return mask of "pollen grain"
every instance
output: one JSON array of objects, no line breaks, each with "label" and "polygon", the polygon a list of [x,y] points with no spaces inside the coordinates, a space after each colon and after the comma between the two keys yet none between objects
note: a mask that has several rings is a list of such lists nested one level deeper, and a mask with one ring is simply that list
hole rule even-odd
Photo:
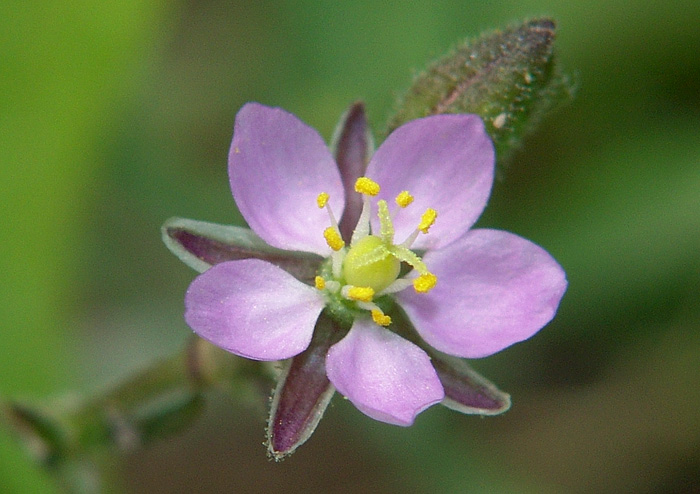
[{"label": "pollen grain", "polygon": [[324,208],[326,205],[330,197],[328,193],[324,192],[323,192],[318,195],[317,200],[317,204],[320,209]]},{"label": "pollen grain", "polygon": [[356,180],[355,187],[355,191],[362,194],[372,196],[376,196],[380,191],[380,187],[378,183],[367,177],[360,177]]},{"label": "pollen grain", "polygon": [[325,239],[330,248],[334,250],[334,251],[338,251],[344,247],[345,243],[339,233],[337,229],[331,226],[325,229],[323,233]]},{"label": "pollen grain", "polygon": [[437,217],[437,211],[429,207],[422,216],[418,229],[425,234],[427,234],[430,228],[434,223]]},{"label": "pollen grain", "polygon": [[408,191],[401,191],[397,196],[395,200],[396,204],[402,208],[405,208],[413,202],[414,198]]},{"label": "pollen grain", "polygon": [[415,279],[413,283],[414,288],[417,293],[426,293],[433,289],[437,283],[437,278],[433,273],[428,272],[423,274],[422,274]]}]

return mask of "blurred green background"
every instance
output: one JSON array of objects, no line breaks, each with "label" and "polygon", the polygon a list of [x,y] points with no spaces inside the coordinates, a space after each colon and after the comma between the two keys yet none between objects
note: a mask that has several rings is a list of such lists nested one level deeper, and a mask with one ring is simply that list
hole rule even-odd
[{"label": "blurred green background", "polygon": [[[338,118],[352,101],[364,99],[374,130],[380,132],[397,95],[409,85],[411,74],[463,38],[534,15],[548,14],[558,21],[557,51],[564,68],[576,76],[577,99],[542,123],[497,184],[481,225],[511,230],[546,247],[567,270],[570,286],[555,320],[534,338],[474,365],[513,397],[513,409],[503,416],[484,419],[462,416],[439,407],[426,411],[409,430],[371,421],[337,396],[311,441],[283,464],[268,463],[263,446],[264,404],[257,411],[214,396],[211,409],[190,431],[125,457],[116,477],[127,493],[260,492],[692,493],[700,488],[700,180],[700,2],[638,0],[557,2],[544,0],[381,2],[259,1],[255,2],[122,0],[53,2],[13,0],[0,4],[0,114],[1,248],[0,395],[34,400],[99,390],[181,347],[191,332],[182,320],[182,294],[194,275],[161,245],[159,227],[171,215],[240,225],[228,186],[226,160],[235,113],[247,100],[285,107],[329,138]],[[0,487],[7,493],[55,492],[55,484],[33,464],[7,431],[0,430]]]}]

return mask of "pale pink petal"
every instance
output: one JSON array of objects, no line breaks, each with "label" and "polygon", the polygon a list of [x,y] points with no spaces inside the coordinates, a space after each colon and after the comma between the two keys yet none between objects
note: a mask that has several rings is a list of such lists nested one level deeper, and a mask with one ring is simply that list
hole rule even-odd
[{"label": "pale pink petal", "polygon": [[338,391],[345,396],[361,411],[374,419],[396,425],[407,426],[412,424],[417,414],[432,405],[441,401],[444,396],[443,388],[427,354],[421,349],[387,329],[379,327],[368,319],[357,319],[351,330],[341,341],[330,348],[326,360],[327,375]]},{"label": "pale pink petal", "polygon": [[325,303],[317,290],[302,283],[281,269],[269,263],[255,259],[219,263],[196,278],[187,291],[185,299],[185,319],[189,326],[201,337],[226,350],[238,355],[257,360],[278,360],[288,358],[298,354],[308,347],[316,321]]},{"label": "pale pink petal", "polygon": [[445,248],[427,253],[423,260],[438,279],[437,286],[427,294],[418,294],[412,289],[403,290],[397,297],[418,331],[428,344],[439,350],[452,355],[471,358],[484,357],[532,336],[553,318],[567,285],[565,274],[560,265],[542,248],[514,234],[495,230],[477,229]]},{"label": "pale pink petal", "polygon": [[321,191],[330,194],[330,204],[337,218],[342,216],[344,204],[344,189],[337,166],[321,136],[313,129],[291,114],[279,108],[273,108],[254,103],[248,103],[237,113],[232,144],[229,155],[229,175],[232,193],[240,212],[253,230],[270,245],[283,249],[313,252],[322,255],[326,255],[330,252],[323,236],[324,229],[330,225],[327,211],[318,208],[316,198]]},{"label": "pale pink petal", "polygon": [[[368,166],[367,176],[378,182],[382,189],[378,197],[385,200],[394,207],[394,199],[402,190],[407,190],[416,198],[409,207],[398,212],[394,220],[396,242],[401,242],[416,229],[425,210],[430,207],[438,211],[438,219],[428,234],[419,236],[413,247],[419,249],[432,249],[444,246],[462,236],[477,220],[486,205],[493,184],[495,158],[493,145],[480,118],[475,115],[439,115],[412,121],[395,130],[374,154]],[[373,227],[376,232],[379,226],[376,215],[372,215]]]}]

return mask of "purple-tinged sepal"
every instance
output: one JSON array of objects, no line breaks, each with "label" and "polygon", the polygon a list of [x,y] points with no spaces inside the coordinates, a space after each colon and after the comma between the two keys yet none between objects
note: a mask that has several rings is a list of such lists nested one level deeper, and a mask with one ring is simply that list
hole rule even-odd
[{"label": "purple-tinged sepal", "polygon": [[510,395],[498,389],[495,385],[475,371],[465,360],[447,355],[431,349],[428,352],[431,357],[433,366],[444,388],[445,396],[441,404],[453,410],[466,414],[489,415],[498,415],[508,410],[511,405]]},{"label": "purple-tinged sepal", "polygon": [[308,284],[313,284],[313,280],[323,258],[313,253],[293,251],[287,251],[270,246],[251,230],[246,228],[175,217],[167,220],[162,227],[162,238],[169,250],[188,266],[201,273],[222,262],[247,259],[261,259],[281,268],[299,280]]},{"label": "purple-tinged sepal", "polygon": [[344,238],[350,238],[359,218],[362,207],[362,197],[354,191],[355,182],[358,178],[364,175],[369,161],[374,151],[374,142],[367,121],[363,102],[357,102],[350,107],[341,118],[334,133],[330,147],[334,155],[341,177],[345,193],[346,204],[343,215],[339,222],[339,227],[341,234]]},{"label": "purple-tinged sepal", "polygon": [[307,349],[295,357],[284,362],[284,367],[273,394],[267,430],[267,444],[269,456],[278,462],[293,452],[310,438],[322,417],[335,391],[326,374],[325,358],[328,351],[344,332],[333,319],[322,313],[317,322],[312,341]]}]

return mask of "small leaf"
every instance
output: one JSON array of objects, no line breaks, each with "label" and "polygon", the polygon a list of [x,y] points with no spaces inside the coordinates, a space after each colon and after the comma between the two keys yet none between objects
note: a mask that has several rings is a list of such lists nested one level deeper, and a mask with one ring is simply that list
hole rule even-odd
[{"label": "small leaf", "polygon": [[557,68],[554,53],[555,25],[553,19],[539,18],[514,25],[503,31],[494,31],[460,45],[451,53],[436,61],[414,79],[413,83],[398,105],[396,113],[389,121],[387,134],[404,123],[417,118],[446,113],[474,113],[481,116],[495,144],[499,163],[503,164],[524,135],[532,130],[540,118],[562,102],[572,98],[572,84]]},{"label": "small leaf", "polygon": [[249,229],[181,218],[171,218],[165,222],[161,229],[164,243],[180,260],[197,271],[204,272],[215,264],[227,261],[255,258],[267,261],[283,269],[301,281],[311,285],[323,258],[315,254],[278,249],[270,246]]},{"label": "small leaf", "polygon": [[286,367],[279,380],[273,396],[267,432],[268,438],[267,443],[269,456],[278,461],[291,454],[301,445],[309,439],[322,417],[335,391],[326,374],[325,359],[329,348],[341,338],[344,332],[334,320],[323,312],[317,323],[312,341],[307,350],[286,362]]}]

